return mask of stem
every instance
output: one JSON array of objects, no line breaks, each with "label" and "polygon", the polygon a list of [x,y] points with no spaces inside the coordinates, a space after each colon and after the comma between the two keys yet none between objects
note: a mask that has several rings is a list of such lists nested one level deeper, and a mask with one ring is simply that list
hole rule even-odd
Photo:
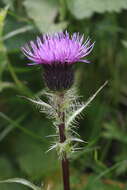
[{"label": "stem", "polygon": [[[64,189],[65,190],[70,190],[70,185],[69,176],[70,178],[69,169],[69,159],[68,161],[67,157],[65,152],[64,157],[61,162],[62,166],[63,181]],[[65,113],[62,113],[62,117],[63,123],[62,123],[57,127],[59,127],[59,131],[60,143],[62,143],[66,140],[65,131],[64,115],[64,114]]]}]

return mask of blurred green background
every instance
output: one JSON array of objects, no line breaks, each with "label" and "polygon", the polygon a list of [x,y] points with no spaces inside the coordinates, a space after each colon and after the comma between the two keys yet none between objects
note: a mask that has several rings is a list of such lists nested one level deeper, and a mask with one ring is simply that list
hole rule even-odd
[{"label": "blurred green background", "polygon": [[[127,0],[1,0],[0,3],[0,95],[0,180],[15,177],[20,177],[28,179],[37,184],[44,183],[44,189],[61,189],[60,164],[57,160],[56,153],[54,152],[45,153],[53,139],[45,137],[54,133],[51,121],[47,119],[45,115],[40,113],[35,107],[25,100],[19,97],[19,95],[31,96],[37,96],[44,87],[44,83],[42,77],[41,68],[34,66],[33,67],[27,66],[28,61],[21,52],[20,47],[42,33],[58,31],[67,29],[70,33],[77,32],[84,34],[85,38],[90,37],[92,41],[96,41],[94,49],[89,58],[92,64],[77,63],[75,66],[77,88],[84,102],[90,96],[107,80],[109,81],[108,85],[104,88],[88,108],[84,112],[83,116],[79,121],[79,127],[77,129],[83,140],[87,141],[82,152],[77,153],[71,163],[71,185],[73,190],[118,190],[127,189]],[[0,190],[28,190],[25,186],[14,184],[0,184]]]}]

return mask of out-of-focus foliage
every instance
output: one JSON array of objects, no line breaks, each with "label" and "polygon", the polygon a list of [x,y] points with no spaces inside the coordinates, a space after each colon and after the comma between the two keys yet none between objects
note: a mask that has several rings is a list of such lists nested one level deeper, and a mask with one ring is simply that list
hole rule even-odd
[{"label": "out-of-focus foliage", "polygon": [[54,21],[58,13],[59,8],[59,4],[58,0],[36,0],[38,1],[30,0],[25,0],[24,3],[24,5],[27,11],[28,16],[33,19],[33,20],[40,31],[41,32],[47,32],[51,31],[52,32],[62,30],[66,28],[67,24],[68,23],[64,22],[54,23]]},{"label": "out-of-focus foliage", "polygon": [[123,9],[127,9],[127,1],[125,0],[120,0],[122,1],[116,0],[108,0],[104,1],[98,0],[69,0],[71,1],[67,1],[68,7],[70,11],[77,19],[81,19],[86,18],[92,16],[95,12],[98,13],[113,12],[113,11],[115,12],[119,12]]},{"label": "out-of-focus foliage", "polygon": [[[7,14],[7,8],[5,8],[1,10],[0,15],[0,56],[1,54],[0,59],[0,64],[1,62],[0,67],[0,80],[2,77],[3,71],[7,63],[7,60],[6,49],[3,43],[2,38],[4,26],[5,19]],[[0,86],[1,89],[4,88],[5,85],[4,84],[6,84],[7,83],[3,83],[3,85],[1,88]]]},{"label": "out-of-focus foliage", "polygon": [[[47,119],[44,114],[39,113],[34,106],[19,96],[35,97],[40,94],[44,87],[44,83],[42,77],[42,69],[37,66],[31,67],[27,65],[28,60],[25,59],[20,49],[20,47],[29,41],[35,39],[37,35],[47,32],[61,31],[67,29],[70,33],[79,32],[92,39],[92,41],[96,41],[94,49],[89,60],[93,63],[89,64],[79,63],[75,65],[76,75],[75,82],[84,102],[90,96],[108,79],[109,85],[101,92],[87,109],[83,116],[79,121],[79,126],[78,131],[81,135],[82,139],[88,142],[84,146],[83,151],[77,152],[71,162],[71,184],[73,189],[90,190],[116,190],[127,189],[126,181],[127,171],[127,74],[127,0],[45,0],[10,0],[1,0],[0,5],[0,99],[0,180],[17,177],[25,178],[39,185],[43,182],[45,184],[44,188],[57,189],[62,189],[60,181],[60,169],[55,152],[46,153],[53,139],[45,136],[55,133],[52,127],[52,122]],[[0,190],[27,190],[28,188],[24,186],[16,184],[0,184]]]}]

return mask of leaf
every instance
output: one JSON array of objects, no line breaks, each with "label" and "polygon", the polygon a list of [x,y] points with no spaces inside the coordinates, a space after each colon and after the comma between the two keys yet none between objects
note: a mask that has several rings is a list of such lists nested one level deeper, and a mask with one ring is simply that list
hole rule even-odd
[{"label": "leaf", "polygon": [[[51,25],[47,25],[47,29],[46,27],[44,32],[58,32],[63,31],[66,27],[67,29],[68,22],[64,21],[62,21],[62,22],[50,24]],[[40,30],[42,31],[45,29]],[[42,25],[42,27],[43,27],[43,26]],[[41,29],[41,28],[40,27],[40,29]]]},{"label": "leaf", "polygon": [[3,3],[8,6],[9,4],[9,9],[15,10],[14,9],[14,0],[9,1],[11,0],[3,0]]},{"label": "leaf", "polygon": [[86,141],[82,141],[84,140],[77,138],[73,137],[69,139],[72,141],[80,142],[84,143]]},{"label": "leaf", "polygon": [[8,9],[8,6],[6,6],[6,7],[0,10],[0,38],[2,36],[4,24],[7,13]]},{"label": "leaf", "polygon": [[2,38],[3,31],[5,20],[7,13],[8,7],[3,8],[5,9],[1,9],[0,14],[0,78],[1,80],[2,76],[4,70],[7,63],[6,49],[3,43]]},{"label": "leaf", "polygon": [[125,162],[125,160],[121,160],[123,161],[118,162],[109,168],[108,168],[102,172],[94,179],[95,181],[94,182],[100,179],[109,173],[113,171],[111,170],[114,170],[118,167],[124,162]]},{"label": "leaf", "polygon": [[101,0],[70,0],[66,2],[68,3],[67,4],[70,11],[77,19],[81,19],[90,17],[91,16],[96,12],[96,13],[113,12],[119,12],[123,9],[127,9],[127,1],[125,0],[105,0],[107,1]]},{"label": "leaf", "polygon": [[104,125],[105,131],[102,133],[103,137],[107,138],[108,139],[115,139],[121,142],[126,144],[127,142],[127,136],[125,132],[126,131],[124,131],[120,128],[116,122],[112,121],[109,123],[105,123]]},{"label": "leaf", "polygon": [[8,66],[8,68],[12,77],[15,82],[17,89],[22,93],[26,95],[26,94],[31,95],[32,94],[30,90],[25,84],[20,81],[15,71],[14,70],[13,66],[9,63]]},{"label": "leaf", "polygon": [[4,89],[9,88],[14,88],[15,86],[13,83],[9,82],[1,82],[0,80],[0,91],[1,93]]},{"label": "leaf", "polygon": [[[0,142],[12,131],[15,127],[15,125],[11,124],[4,129],[3,130],[0,134]],[[24,114],[19,118],[16,120],[17,125],[18,124],[22,121],[23,121],[27,114],[26,112],[25,114]]]},{"label": "leaf", "polygon": [[54,149],[56,149],[57,145],[58,144],[54,144],[50,146],[50,148],[45,152],[48,153],[50,151]]},{"label": "leaf", "polygon": [[[1,154],[0,159],[0,180],[2,180],[2,181],[9,178],[15,178],[13,177],[17,175],[17,173],[19,174],[20,172],[13,164],[11,160],[10,161],[7,155],[6,156],[2,156]],[[22,186],[22,189],[18,184],[14,184],[14,183],[11,185],[10,185],[7,183],[0,183],[0,190],[28,190],[28,188],[24,186]]]},{"label": "leaf", "polygon": [[41,190],[41,188],[35,185],[29,181],[25,179],[21,178],[11,178],[13,179],[9,179],[0,181],[0,183],[19,183],[29,187],[34,190]]},{"label": "leaf", "polygon": [[6,34],[3,38],[3,40],[6,40],[13,37],[13,36],[27,32],[31,30],[33,30],[33,26],[25,25],[27,26],[24,26],[15,30],[12,31]]},{"label": "leaf", "polygon": [[32,102],[33,103],[38,104],[36,105],[43,106],[48,108],[52,108],[53,107],[48,104],[44,102],[40,99],[37,100],[39,101],[26,97],[22,96],[18,96],[24,98]]},{"label": "leaf", "polygon": [[126,48],[127,48],[127,41],[125,40],[123,40],[121,41],[123,46]]},{"label": "leaf", "polygon": [[4,156],[1,155],[0,158],[0,179],[8,178],[9,177],[13,177],[15,174],[15,170],[12,163],[8,160],[10,159],[8,159]]},{"label": "leaf", "polygon": [[26,9],[28,16],[34,21],[36,25],[42,33],[43,32],[52,32],[62,30],[67,26],[67,24],[66,22],[62,22],[57,24],[54,23],[54,21],[58,13],[58,1],[56,0],[35,0],[25,0],[24,3],[24,5]]},{"label": "leaf", "polygon": [[[9,10],[7,14],[12,16],[7,17],[6,22],[4,29],[4,32],[2,38],[3,42],[4,42],[8,53],[16,53],[20,52],[20,55],[22,55],[21,52],[21,48],[24,44],[32,39],[35,35],[37,31],[35,28],[35,27],[31,21],[27,20],[29,19],[25,17],[25,18],[17,16],[17,14]],[[14,62],[12,63],[10,59],[10,61],[14,67]]]},{"label": "leaf", "polygon": [[96,176],[94,175],[89,175],[88,180],[87,178],[87,183],[85,187],[85,190],[120,190],[124,188],[121,188],[119,182],[111,180],[110,181],[109,179],[109,183],[106,183],[107,180],[108,182],[108,179],[103,182],[102,180],[97,180],[97,181],[95,180]]},{"label": "leaf", "polygon": [[91,96],[85,104],[84,104],[71,115],[68,119],[66,123],[66,127],[68,127],[72,122],[73,124],[73,122],[78,115],[86,108],[97,95],[107,84],[108,82],[107,81],[92,95],[94,96]]},{"label": "leaf", "polygon": [[0,117],[1,117],[6,120],[12,125],[16,128],[18,128],[25,133],[30,136],[34,138],[44,142],[44,140],[42,139],[43,138],[37,135],[31,131],[21,126],[18,122],[11,119],[3,113],[1,111],[0,113]]},{"label": "leaf", "polygon": [[[127,171],[127,160],[124,160],[121,164],[120,166],[119,164],[119,166],[116,170],[117,175],[125,174]],[[126,158],[126,157],[125,156],[125,158]]]},{"label": "leaf", "polygon": [[[46,142],[42,144],[40,144],[35,141],[33,141],[30,137],[24,136],[26,137],[22,138],[22,134],[17,141],[15,148],[18,153],[17,156],[17,162],[24,174],[25,173],[30,179],[35,180],[42,179],[42,177],[48,177],[54,173],[58,169],[57,162],[55,162],[56,156],[54,152],[50,152],[47,154],[45,153],[48,148],[50,143],[48,142]],[[46,131],[45,130],[40,128],[39,131],[40,133],[44,135],[42,132]],[[42,127],[43,125],[40,127]],[[33,164],[34,163],[36,164]]]}]

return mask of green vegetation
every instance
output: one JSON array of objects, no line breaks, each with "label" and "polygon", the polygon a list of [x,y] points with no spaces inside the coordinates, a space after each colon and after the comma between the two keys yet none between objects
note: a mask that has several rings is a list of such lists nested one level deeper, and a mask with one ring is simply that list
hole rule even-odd
[{"label": "green vegetation", "polygon": [[[76,84],[84,102],[108,79],[109,83],[101,92],[86,110],[79,122],[79,127],[77,130],[83,140],[88,142],[84,146],[82,151],[77,152],[71,162],[71,185],[74,190],[127,190],[127,184],[126,178],[127,174],[127,0],[35,0],[1,0],[0,3],[0,95],[0,180],[17,177],[25,178],[37,184],[44,183],[44,189],[62,189],[60,174],[59,162],[56,157],[56,153],[53,151],[46,153],[52,141],[52,137],[45,138],[54,132],[51,122],[32,105],[26,100],[19,96],[36,97],[44,88],[44,83],[42,78],[41,67],[35,66],[27,66],[28,61],[21,52],[20,47],[42,33],[58,31],[67,29],[70,33],[79,32],[87,37],[90,36],[91,40],[96,42],[94,49],[89,58],[91,64],[80,63],[75,65],[76,75]],[[16,184],[0,184],[0,190],[27,190],[28,188],[22,185]]]}]

